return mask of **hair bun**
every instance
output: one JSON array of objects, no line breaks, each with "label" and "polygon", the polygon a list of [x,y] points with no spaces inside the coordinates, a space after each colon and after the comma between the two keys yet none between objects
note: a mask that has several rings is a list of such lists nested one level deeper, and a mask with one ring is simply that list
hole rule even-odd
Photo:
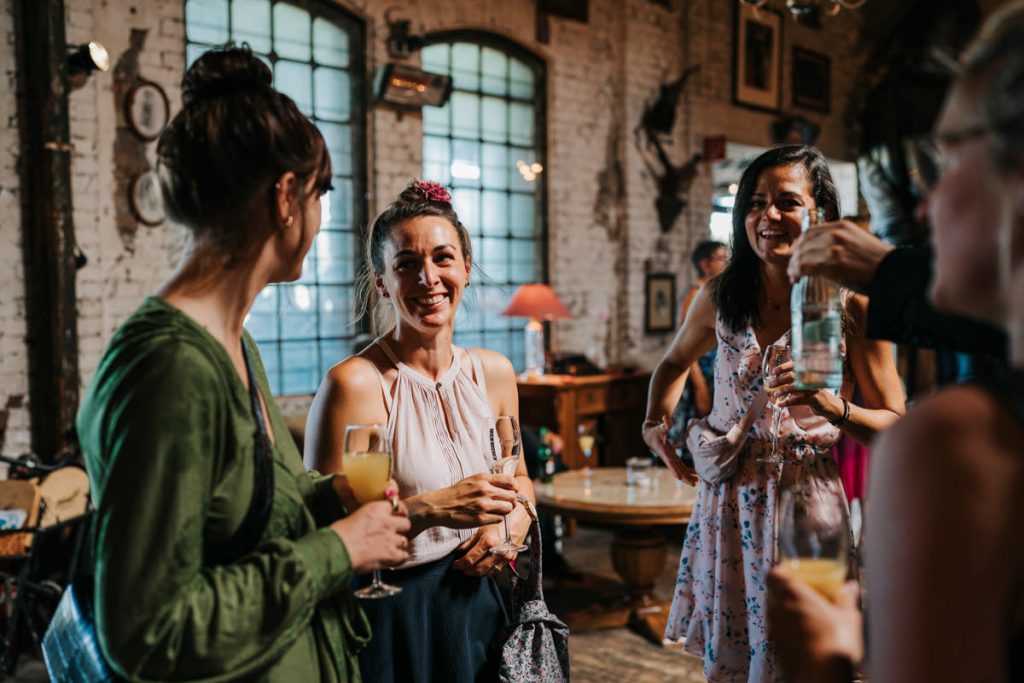
[{"label": "hair bun", "polygon": [[425,180],[414,180],[410,184],[400,195],[399,200],[407,202],[421,202],[423,201],[445,203],[450,205],[452,200],[449,191],[443,186],[435,181]]},{"label": "hair bun", "polygon": [[268,66],[258,58],[254,56],[248,46],[209,50],[200,56],[189,68],[184,77],[182,84],[182,102],[187,105],[198,100],[211,99],[242,91],[266,92],[272,90],[272,74]]}]

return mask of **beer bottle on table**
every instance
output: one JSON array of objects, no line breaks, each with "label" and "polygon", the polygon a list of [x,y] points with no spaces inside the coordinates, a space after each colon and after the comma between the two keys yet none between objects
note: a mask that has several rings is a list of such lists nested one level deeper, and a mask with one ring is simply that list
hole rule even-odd
[{"label": "beer bottle on table", "polygon": [[545,427],[541,427],[539,431],[540,443],[538,450],[538,459],[540,467],[540,481],[543,483],[551,483],[555,470],[555,464],[552,449],[549,442],[549,430]]}]

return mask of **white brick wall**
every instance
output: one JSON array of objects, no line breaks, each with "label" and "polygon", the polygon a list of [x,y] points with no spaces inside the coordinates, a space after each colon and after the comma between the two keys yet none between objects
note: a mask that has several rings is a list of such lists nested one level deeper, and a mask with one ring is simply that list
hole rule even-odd
[{"label": "white brick wall", "polygon": [[[70,100],[71,134],[75,149],[72,168],[72,182],[76,236],[89,262],[78,274],[79,339],[82,382],[87,384],[112,333],[169,272],[177,257],[181,236],[180,229],[168,223],[155,227],[139,226],[129,248],[118,233],[115,215],[114,143],[118,125],[123,125],[119,102],[114,101],[112,69],[128,48],[132,29],[148,30],[139,60],[140,77],[160,83],[170,99],[172,113],[180,107],[179,87],[184,66],[183,3],[177,1],[151,0],[142,1],[66,0],[66,28],[69,45],[95,39],[107,48],[111,58],[112,72],[94,74],[84,87],[72,93]],[[141,143],[151,163],[155,162],[155,143]]]},{"label": "white brick wall", "polygon": [[0,4],[0,90],[5,94],[0,99],[0,289],[3,293],[0,297],[0,411],[7,411],[6,431],[0,447],[0,453],[14,455],[27,451],[29,447],[28,382],[28,364],[26,342],[24,269],[21,233],[21,196],[17,165],[20,145],[17,118],[15,57],[15,38],[12,0],[6,0]]},{"label": "white brick wall", "polygon": [[[632,135],[645,103],[688,64],[701,63],[701,72],[690,82],[675,131],[674,161],[681,162],[699,147],[703,135],[724,133],[737,142],[767,145],[772,115],[735,107],[731,102],[733,0],[679,0],[671,11],[648,0],[591,0],[589,23],[550,19],[550,44],[535,41],[535,0],[484,2],[476,0],[334,0],[368,20],[368,77],[386,60],[384,9],[412,20],[414,32],[472,28],[500,33],[542,56],[548,67],[548,164],[549,271],[554,288],[578,318],[557,323],[555,341],[560,349],[589,352],[600,361],[653,365],[671,337],[643,335],[644,264],[657,255],[678,273],[681,288],[692,278],[687,252],[705,234],[712,189],[706,168],[695,181],[687,208],[675,229],[660,241],[654,204],[654,186]],[[70,98],[72,140],[75,146],[72,177],[76,233],[90,264],[78,274],[79,328],[82,380],[87,383],[112,332],[172,268],[181,243],[181,231],[173,226],[139,227],[129,249],[118,233],[115,218],[114,142],[121,116],[112,91],[112,74],[96,74]],[[66,0],[67,39],[70,44],[96,39],[108,48],[113,64],[126,52],[132,28],[149,30],[139,62],[142,76],[163,85],[176,112],[184,58],[182,0]],[[23,279],[15,156],[18,142],[13,99],[0,97],[0,283],[5,295],[0,301],[0,410],[9,396],[27,395]],[[371,112],[368,130],[370,217],[421,170],[421,117],[381,108]],[[847,93],[860,62],[854,49],[856,18],[843,14],[814,31],[785,20],[783,53],[786,73],[793,44],[832,54],[832,115],[797,112],[822,125],[821,147],[832,157],[846,158],[841,118]],[[13,90],[12,0],[0,0],[0,79]],[[28,412],[21,408],[11,411],[3,452],[18,453],[28,447]],[[618,163],[624,181],[622,203],[607,206],[608,194],[598,181]],[[784,110],[789,110],[789,76],[784,77]]]}]

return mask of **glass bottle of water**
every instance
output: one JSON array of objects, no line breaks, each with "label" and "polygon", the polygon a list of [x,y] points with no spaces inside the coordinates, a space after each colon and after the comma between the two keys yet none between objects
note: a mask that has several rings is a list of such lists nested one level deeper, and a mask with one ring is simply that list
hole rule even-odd
[{"label": "glass bottle of water", "polygon": [[[826,388],[839,389],[842,383],[842,366],[841,345],[842,335],[840,290],[837,284],[821,276],[803,276],[793,288],[791,294],[791,350],[794,367],[796,389],[805,390]],[[808,209],[804,214],[802,230],[806,231],[823,220],[823,209]]]}]

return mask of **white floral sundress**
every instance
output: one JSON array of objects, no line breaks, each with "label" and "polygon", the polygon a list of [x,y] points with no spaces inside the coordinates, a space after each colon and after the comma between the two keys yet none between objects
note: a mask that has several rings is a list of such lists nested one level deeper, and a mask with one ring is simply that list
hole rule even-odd
[{"label": "white floral sundress", "polygon": [[[674,642],[683,639],[686,651],[704,658],[704,676],[713,683],[748,681],[754,683],[781,681],[773,648],[767,634],[766,607],[766,575],[772,564],[775,510],[783,467],[788,481],[815,480],[827,488],[842,486],[830,449],[840,431],[803,405],[784,410],[778,444],[788,462],[784,466],[757,461],[770,453],[771,406],[767,406],[752,427],[750,437],[733,477],[715,486],[701,481],[683,546],[673,601],[665,636]],[[714,402],[708,422],[723,433],[737,423],[762,388],[761,367],[762,352],[750,327],[741,333],[732,330],[716,315],[717,347]]]}]

